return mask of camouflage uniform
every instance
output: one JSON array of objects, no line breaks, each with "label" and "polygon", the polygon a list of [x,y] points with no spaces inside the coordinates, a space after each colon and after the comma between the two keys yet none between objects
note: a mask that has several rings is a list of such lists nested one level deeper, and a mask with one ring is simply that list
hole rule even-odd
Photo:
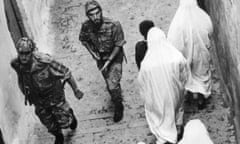
[{"label": "camouflage uniform", "polygon": [[101,59],[97,61],[97,65],[100,70],[102,67],[108,59],[112,52],[115,46],[116,47],[117,46],[121,48],[120,52],[117,55],[111,62],[107,69],[107,71],[102,71],[102,74],[106,82],[108,90],[112,98],[113,102],[122,102],[122,99],[120,82],[122,75],[122,65],[124,53],[122,48],[126,41],[124,40],[124,36],[121,25],[118,21],[114,21],[110,19],[103,17],[103,22],[100,28],[98,29],[95,27],[93,23],[89,20],[88,20],[83,23],[79,37],[79,39],[83,44],[86,43],[92,46],[92,51],[98,55],[99,55]]},{"label": "camouflage uniform", "polygon": [[23,65],[21,65],[18,58],[12,59],[11,65],[17,73],[19,86],[21,90],[25,96],[27,101],[35,106],[35,113],[39,118],[41,122],[45,125],[50,132],[56,131],[63,128],[68,128],[71,124],[73,120],[73,113],[65,98],[63,86],[61,80],[66,80],[71,77],[71,73],[69,69],[63,65],[54,60],[48,55],[36,52],[33,55],[33,62],[31,68],[27,68]]}]

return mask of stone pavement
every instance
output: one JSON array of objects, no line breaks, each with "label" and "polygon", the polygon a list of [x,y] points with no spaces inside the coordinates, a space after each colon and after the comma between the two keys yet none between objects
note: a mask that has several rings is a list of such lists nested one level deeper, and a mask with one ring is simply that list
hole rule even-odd
[{"label": "stone pavement", "polygon": [[[66,144],[135,144],[140,141],[144,141],[148,143],[154,143],[154,137],[149,130],[145,119],[143,103],[139,96],[137,85],[137,68],[134,61],[134,46],[137,40],[141,39],[138,29],[139,22],[146,18],[151,19],[166,32],[168,28],[170,21],[173,16],[178,5],[174,0],[151,0],[147,1],[143,0],[130,0],[132,1],[122,0],[116,1],[112,0],[106,1],[100,0],[104,10],[104,14],[120,21],[125,32],[126,39],[128,43],[125,47],[128,59],[128,63],[124,65],[122,83],[124,99],[125,112],[124,119],[118,123],[113,123],[112,119],[113,115],[113,111],[109,95],[107,92],[104,81],[96,67],[95,63],[87,51],[78,40],[78,35],[82,22],[86,19],[83,5],[85,1],[71,0],[58,0],[51,10],[52,27],[50,27],[55,38],[55,57],[66,65],[70,67],[78,82],[79,87],[85,94],[83,99],[79,101],[76,99],[68,86],[66,86],[66,93],[67,99],[77,115],[79,125],[75,133],[68,130],[63,131],[66,137]],[[206,109],[198,111],[194,105],[186,105],[185,109],[186,111],[185,122],[194,118],[200,118],[206,125],[215,144],[236,144],[234,134],[234,129],[231,123],[231,111],[223,101],[225,95],[221,88],[216,71],[213,65],[212,71],[214,72],[213,79],[213,94],[209,101]],[[54,139],[39,122],[35,124],[33,132],[29,137],[29,144],[52,144]]]}]

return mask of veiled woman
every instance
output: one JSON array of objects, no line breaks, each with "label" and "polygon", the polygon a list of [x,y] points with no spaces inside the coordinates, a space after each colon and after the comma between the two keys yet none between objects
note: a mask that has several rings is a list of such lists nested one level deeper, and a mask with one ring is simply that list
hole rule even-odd
[{"label": "veiled woman", "polygon": [[145,102],[145,112],[147,121],[151,131],[157,138],[157,144],[172,143],[177,143],[177,130],[176,125],[182,125],[182,118],[183,112],[181,108],[183,97],[184,87],[188,77],[189,70],[187,66],[187,62],[183,55],[174,47],[168,42],[164,33],[162,30],[156,27],[154,27],[149,30],[147,37],[148,50],[142,62],[141,67],[138,78],[139,83],[140,87],[140,93],[143,98]]},{"label": "veiled woman", "polygon": [[187,60],[191,70],[191,75],[188,82],[187,81],[186,89],[190,92],[194,94],[194,98],[197,99],[198,97],[198,105],[200,109],[204,108],[205,100],[211,93],[211,76],[210,65],[209,60],[210,62],[210,57],[209,48],[211,47],[211,43],[210,38],[212,34],[213,29],[211,20],[207,13],[202,10],[198,5],[196,0],[180,0],[180,4],[172,21],[169,30],[168,35],[168,39],[184,56]]}]

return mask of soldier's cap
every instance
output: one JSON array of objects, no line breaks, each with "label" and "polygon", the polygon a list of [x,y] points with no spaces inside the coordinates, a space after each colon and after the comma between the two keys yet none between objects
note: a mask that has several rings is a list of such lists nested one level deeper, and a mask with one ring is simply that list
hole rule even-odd
[{"label": "soldier's cap", "polygon": [[16,44],[16,48],[19,53],[24,52],[30,52],[34,51],[35,47],[35,45],[33,41],[31,41],[33,40],[27,37],[23,37],[19,39]]},{"label": "soldier's cap", "polygon": [[99,9],[101,12],[102,9],[100,5],[97,1],[93,0],[90,0],[86,2],[85,7],[86,14],[87,16],[89,12],[95,10],[95,9]]}]

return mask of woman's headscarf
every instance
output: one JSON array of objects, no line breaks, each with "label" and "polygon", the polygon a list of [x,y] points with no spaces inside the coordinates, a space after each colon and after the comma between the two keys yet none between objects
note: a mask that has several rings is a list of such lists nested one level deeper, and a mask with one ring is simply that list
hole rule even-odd
[{"label": "woman's headscarf", "polygon": [[157,27],[154,27],[149,30],[147,37],[148,50],[144,59],[142,63],[142,65],[145,65],[145,67],[152,66],[158,64],[162,64],[166,61],[173,61],[176,59],[177,59],[182,56],[182,54],[178,52],[176,48],[172,46],[172,44],[168,42],[168,41],[165,34],[161,29]]},{"label": "woman's headscarf", "polygon": [[[192,49],[184,49],[184,47],[191,47],[191,44],[187,45],[184,41],[189,41],[189,43],[193,43],[193,38],[192,40],[193,34],[199,36],[197,37],[201,37],[202,41],[198,43],[205,43],[203,44],[209,43],[206,45],[210,45],[209,36],[208,38],[208,33],[212,33],[213,29],[212,23],[210,18],[206,12],[201,9],[198,5],[196,0],[180,0],[180,4],[172,21],[169,28],[168,35],[168,40],[173,43],[176,48],[179,49],[188,61],[190,64],[192,60]],[[183,39],[178,37],[187,37],[190,39]],[[192,31],[194,30],[199,30],[197,31]]]}]

